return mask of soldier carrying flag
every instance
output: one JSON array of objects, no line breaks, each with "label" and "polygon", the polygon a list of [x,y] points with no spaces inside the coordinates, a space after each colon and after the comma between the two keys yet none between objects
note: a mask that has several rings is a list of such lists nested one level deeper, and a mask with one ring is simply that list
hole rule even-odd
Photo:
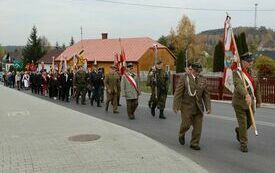
[{"label": "soldier carrying flag", "polygon": [[251,76],[248,71],[252,67],[254,60],[251,53],[248,52],[240,56],[239,56],[233,32],[230,22],[231,18],[227,15],[224,26],[225,26],[224,31],[225,31],[224,36],[225,73],[225,86],[233,93],[232,104],[234,108],[238,122],[239,127],[235,127],[236,137],[240,144],[240,150],[243,152],[248,152],[247,143],[248,143],[247,136],[247,129],[252,125],[255,131],[255,134],[258,135],[258,133],[254,117],[256,104],[259,108],[261,101],[260,92],[260,88],[256,86],[254,79]]}]

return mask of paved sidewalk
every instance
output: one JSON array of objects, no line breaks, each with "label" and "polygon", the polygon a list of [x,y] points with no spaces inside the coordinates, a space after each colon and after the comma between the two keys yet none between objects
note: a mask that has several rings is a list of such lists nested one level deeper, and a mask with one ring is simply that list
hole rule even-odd
[{"label": "paved sidewalk", "polygon": [[[195,172],[202,173],[207,171],[194,162],[146,136],[130,130],[66,108],[20,92],[5,87],[0,84],[0,172],[3,173],[92,173],[140,173],[144,172],[149,173],[173,173],[182,172],[191,173]],[[68,140],[68,137],[80,134],[95,134],[101,136],[98,140],[86,142],[75,142]],[[116,116],[111,113],[110,116]]]}]

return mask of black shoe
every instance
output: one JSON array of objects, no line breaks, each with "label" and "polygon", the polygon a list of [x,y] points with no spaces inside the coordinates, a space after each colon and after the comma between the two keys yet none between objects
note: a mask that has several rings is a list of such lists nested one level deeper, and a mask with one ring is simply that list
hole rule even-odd
[{"label": "black shoe", "polygon": [[105,109],[106,113],[108,111],[109,103],[107,101]]},{"label": "black shoe", "polygon": [[239,134],[238,127],[235,128],[236,137],[237,141],[239,141],[240,143]]},{"label": "black shoe", "polygon": [[167,118],[163,115],[158,117],[160,118],[158,119],[165,119]]},{"label": "black shoe", "polygon": [[179,143],[182,145],[186,144],[185,143],[185,136],[181,136],[180,138],[179,136]]},{"label": "black shoe", "polygon": [[128,118],[131,120],[134,120],[136,118],[133,116]]},{"label": "black shoe", "polygon": [[198,145],[194,146],[195,145],[190,145],[190,148],[194,150],[200,150],[201,149]]},{"label": "black shoe", "polygon": [[242,152],[248,152],[248,150],[247,146],[241,146],[240,149]]},{"label": "black shoe", "polygon": [[154,118],[155,114],[155,109],[151,108],[151,114]]},{"label": "black shoe", "polygon": [[118,106],[123,106],[120,104],[118,104]]},{"label": "black shoe", "polygon": [[165,110],[160,110],[159,118],[162,119],[166,119],[166,118],[163,113],[164,111]]},{"label": "black shoe", "polygon": [[86,103],[84,102],[80,103],[83,105],[86,105]]},{"label": "black shoe", "polygon": [[112,112],[116,114],[120,112],[116,110]]},{"label": "black shoe", "polygon": [[98,107],[102,107],[99,103],[97,106]]},{"label": "black shoe", "polygon": [[79,104],[79,102],[80,101],[76,100],[76,104]]}]

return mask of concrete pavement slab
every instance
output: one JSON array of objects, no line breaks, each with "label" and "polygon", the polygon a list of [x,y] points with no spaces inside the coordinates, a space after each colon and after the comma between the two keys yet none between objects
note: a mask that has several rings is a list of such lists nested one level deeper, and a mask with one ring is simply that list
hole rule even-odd
[{"label": "concrete pavement slab", "polygon": [[[5,173],[23,172],[26,173],[43,173],[41,172],[58,173],[68,172],[75,173],[94,173],[107,173],[112,172],[117,173],[128,172],[126,173],[146,172],[150,173],[155,172],[161,173],[194,172],[202,173],[207,171],[191,160],[159,143],[137,132],[128,129],[61,106],[55,104],[2,86],[0,86],[0,168],[0,172]],[[69,137],[80,134],[95,134],[100,136],[99,140],[84,142],[75,142],[68,139]]]}]

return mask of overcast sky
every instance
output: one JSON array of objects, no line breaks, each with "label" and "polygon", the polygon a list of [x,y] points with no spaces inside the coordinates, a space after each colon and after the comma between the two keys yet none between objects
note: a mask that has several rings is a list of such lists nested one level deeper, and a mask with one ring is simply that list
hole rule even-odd
[{"label": "overcast sky", "polygon": [[[98,0],[0,0],[0,45],[25,45],[30,34],[33,25],[37,26],[39,36],[45,36],[53,46],[57,40],[60,45],[64,42],[67,46],[72,35],[76,41],[80,41],[80,26],[83,26],[83,38],[100,38],[102,32],[109,32],[109,38],[128,37],[140,37],[147,36],[156,39],[163,35],[167,35],[172,27],[175,28],[182,15],[186,15],[196,24],[196,32],[200,32],[204,30],[222,28],[225,17],[225,11],[203,11],[167,8],[162,8],[144,7],[121,4],[103,2]],[[254,4],[258,3],[258,10],[274,10],[272,11],[258,11],[257,25],[275,29],[275,0],[229,0],[225,1],[219,0],[111,0],[117,2],[125,2],[141,4],[155,5],[188,8],[223,9],[244,9],[253,11],[230,11],[233,26],[254,26]]]}]

